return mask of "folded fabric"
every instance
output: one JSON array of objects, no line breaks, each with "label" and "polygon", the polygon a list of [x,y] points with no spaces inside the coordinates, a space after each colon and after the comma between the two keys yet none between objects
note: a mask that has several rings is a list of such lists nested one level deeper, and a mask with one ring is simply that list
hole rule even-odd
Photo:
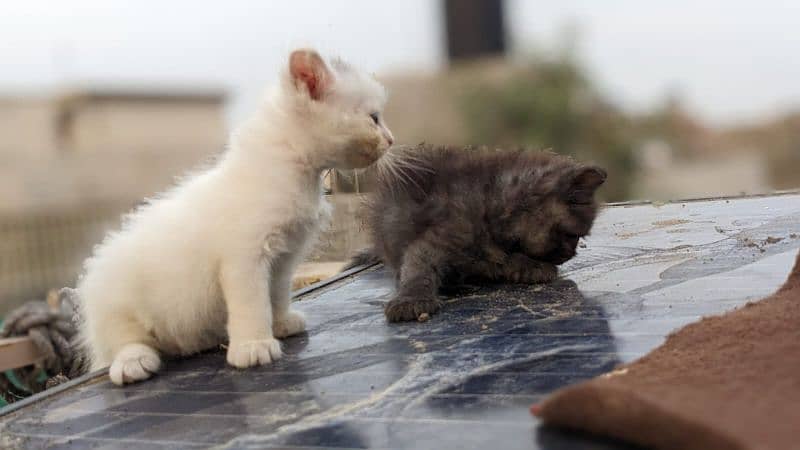
[{"label": "folded fabric", "polygon": [[658,449],[800,449],[800,254],[785,284],[772,296],[720,316],[706,318],[685,327],[669,336],[665,343],[642,358],[603,376],[557,391],[531,410],[547,424],[587,431]]}]

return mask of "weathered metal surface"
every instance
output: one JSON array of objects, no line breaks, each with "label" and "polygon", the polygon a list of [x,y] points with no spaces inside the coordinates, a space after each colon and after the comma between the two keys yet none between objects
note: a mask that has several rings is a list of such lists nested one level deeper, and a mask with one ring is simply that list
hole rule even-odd
[{"label": "weathered metal surface", "polygon": [[374,268],[306,293],[297,305],[309,318],[309,334],[285,340],[286,358],[272,365],[241,371],[226,366],[222,351],[166,363],[166,370],[150,381],[123,388],[114,387],[103,377],[97,377],[4,416],[0,429],[0,447],[41,448],[176,448],[180,447],[263,448],[599,449],[624,448],[618,444],[540,427],[528,411],[528,407],[553,389],[609,371],[618,362],[632,360],[658,345],[669,332],[704,315],[720,313],[766,295],[782,283],[800,246],[800,194],[764,197],[654,205],[620,206],[605,208],[579,256],[563,267],[563,279],[548,286],[463,286],[447,292],[444,310],[426,323],[386,324],[381,307],[392,291],[391,279],[381,268]]}]

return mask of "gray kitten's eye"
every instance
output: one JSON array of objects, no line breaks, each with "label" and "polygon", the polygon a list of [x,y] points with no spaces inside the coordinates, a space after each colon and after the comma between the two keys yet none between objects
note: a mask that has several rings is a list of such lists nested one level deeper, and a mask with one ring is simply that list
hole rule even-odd
[{"label": "gray kitten's eye", "polygon": [[379,114],[377,113],[372,113],[369,115],[370,117],[376,125],[379,123]]}]

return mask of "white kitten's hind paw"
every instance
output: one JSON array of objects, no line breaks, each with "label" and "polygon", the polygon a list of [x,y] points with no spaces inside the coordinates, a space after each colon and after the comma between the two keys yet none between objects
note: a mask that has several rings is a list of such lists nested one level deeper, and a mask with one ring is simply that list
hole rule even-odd
[{"label": "white kitten's hind paw", "polygon": [[295,311],[289,311],[284,317],[276,318],[273,322],[273,332],[275,337],[281,338],[294,335],[305,331],[306,325],[305,317],[299,312]]},{"label": "white kitten's hind paw", "polygon": [[119,385],[141,381],[149,378],[160,369],[161,361],[158,353],[152,348],[144,344],[136,343],[126,345],[116,354],[109,370],[109,377],[114,384]]},{"label": "white kitten's hind paw", "polygon": [[241,341],[238,342],[234,341],[230,342],[227,354],[227,360],[229,364],[238,368],[245,368],[269,363],[280,358],[282,353],[279,341],[273,338],[261,340]]}]

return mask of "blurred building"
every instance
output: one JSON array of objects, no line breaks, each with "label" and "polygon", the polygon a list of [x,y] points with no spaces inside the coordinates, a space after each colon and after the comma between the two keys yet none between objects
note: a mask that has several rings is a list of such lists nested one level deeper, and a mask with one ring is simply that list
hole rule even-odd
[{"label": "blurred building", "polygon": [[95,90],[91,91],[80,91],[55,99],[55,130],[60,150],[82,154],[91,154],[112,152],[123,153],[155,153],[163,156],[181,154],[196,156],[219,151],[225,136],[225,125],[223,119],[224,94],[216,91],[205,91],[181,93]]},{"label": "blurred building", "polygon": [[170,183],[175,175],[200,162],[203,158],[222,150],[227,135],[223,112],[225,97],[222,92],[207,90],[181,93],[139,90],[79,90],[78,91],[42,98],[0,99],[0,199],[0,214],[72,206],[90,201],[101,201],[105,203],[130,203],[161,189]]}]

